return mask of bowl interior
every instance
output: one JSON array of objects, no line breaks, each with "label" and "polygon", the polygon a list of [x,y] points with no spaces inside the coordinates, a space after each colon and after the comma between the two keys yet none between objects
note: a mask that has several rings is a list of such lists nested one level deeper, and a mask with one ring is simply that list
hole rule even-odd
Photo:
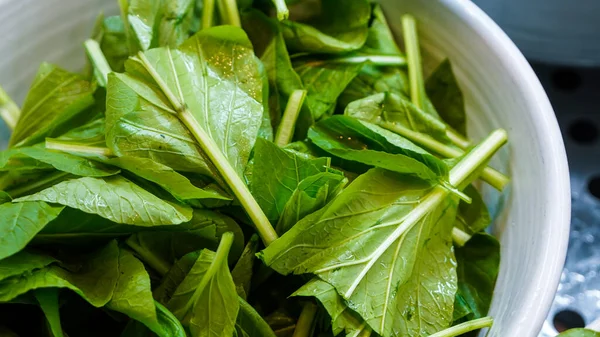
[{"label": "bowl interior", "polygon": [[[502,256],[501,269],[490,314],[497,320],[489,335],[536,337],[551,304],[564,261],[568,236],[570,205],[568,172],[562,139],[550,104],[535,75],[522,55],[499,28],[473,4],[466,0],[382,0],[389,21],[396,33],[400,30],[399,16],[407,11],[418,17],[421,40],[428,69],[446,57],[450,59],[466,97],[470,135],[479,140],[495,128],[504,127],[509,133],[510,145],[495,157],[492,165],[512,175],[512,183],[508,192],[500,195],[486,186],[482,186],[482,191],[496,218],[494,232],[502,241]],[[88,37],[96,17],[102,11],[109,15],[117,13],[116,0],[22,0],[18,1],[0,0],[0,83],[17,102],[22,102],[40,63],[46,61],[57,64],[70,70],[82,69],[85,61],[82,42]],[[0,148],[5,148],[10,132],[0,120]]]}]

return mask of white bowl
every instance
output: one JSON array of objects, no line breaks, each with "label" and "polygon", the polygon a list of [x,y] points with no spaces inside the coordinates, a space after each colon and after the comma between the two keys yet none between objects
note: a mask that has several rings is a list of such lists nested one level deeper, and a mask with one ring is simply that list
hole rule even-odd
[{"label": "white bowl", "polygon": [[[494,159],[494,165],[500,168],[507,168],[513,177],[509,196],[499,196],[488,188],[482,188],[486,198],[493,206],[504,205],[497,215],[494,232],[502,240],[502,263],[491,311],[496,320],[489,336],[508,336],[531,337],[537,336],[553,299],[565,258],[569,231],[570,205],[570,193],[567,163],[561,136],[552,108],[536,76],[520,52],[494,22],[468,0],[383,0],[386,13],[395,30],[400,28],[399,16],[406,11],[418,17],[421,40],[430,66],[445,57],[450,57],[466,96],[471,134],[475,138],[480,138],[495,128],[503,127],[509,132],[510,140],[509,149],[504,150]],[[116,0],[0,0],[0,83],[18,101],[22,101],[40,61],[50,61],[72,70],[81,69],[84,63],[84,54],[81,45],[88,36],[96,15],[103,10],[108,14],[117,13]],[[8,137],[6,129],[0,129],[0,139]]]}]

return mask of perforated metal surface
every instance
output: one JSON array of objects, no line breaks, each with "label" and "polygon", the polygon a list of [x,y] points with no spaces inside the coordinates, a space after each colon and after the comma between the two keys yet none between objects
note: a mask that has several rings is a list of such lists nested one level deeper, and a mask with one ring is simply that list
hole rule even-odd
[{"label": "perforated metal surface", "polygon": [[[592,68],[568,69],[539,64],[533,64],[534,68],[546,90],[554,107],[560,124],[567,150],[571,175],[572,197],[572,220],[569,247],[565,266],[554,302],[540,336],[548,337],[557,335],[557,327],[568,328],[583,323],[587,325],[600,317],[600,98],[600,68],[596,69]],[[578,314],[583,320],[578,320]]]}]

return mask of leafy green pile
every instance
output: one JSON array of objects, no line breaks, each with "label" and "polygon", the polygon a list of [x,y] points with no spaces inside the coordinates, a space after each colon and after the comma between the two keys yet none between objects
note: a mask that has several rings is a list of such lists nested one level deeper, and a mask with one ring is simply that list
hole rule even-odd
[{"label": "leafy green pile", "polygon": [[240,0],[120,0],[121,16],[99,17],[91,39],[85,43],[89,64],[83,73],[72,73],[51,64],[42,64],[21,109],[0,90],[0,115],[13,130],[8,149],[0,153],[0,327],[10,336],[267,336],[455,336],[493,324],[487,315],[499,267],[499,242],[484,232],[492,220],[482,198],[472,183],[479,178],[501,191],[509,180],[486,163],[507,140],[504,130],[494,131],[479,145],[468,140],[463,96],[448,60],[424,79],[415,20],[409,14],[402,18],[405,55],[397,45],[379,5],[366,0],[289,0],[289,13],[283,1]]}]

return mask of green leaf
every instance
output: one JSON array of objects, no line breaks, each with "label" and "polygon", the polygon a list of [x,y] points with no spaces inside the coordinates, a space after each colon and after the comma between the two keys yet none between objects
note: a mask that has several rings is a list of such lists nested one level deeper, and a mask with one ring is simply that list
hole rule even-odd
[{"label": "green leaf", "polygon": [[33,238],[40,231],[51,221],[57,217],[63,209],[63,206],[50,205],[44,202],[24,202],[22,203],[7,203],[0,205],[0,218],[2,221],[0,224],[0,260],[8,257],[22,250]]},{"label": "green leaf", "polygon": [[387,92],[406,98],[409,91],[409,81],[407,73],[403,70],[396,67],[379,67],[369,64],[365,64],[362,68],[358,75],[349,83],[339,98],[338,103],[340,107],[345,108],[351,102],[356,101],[375,94]]},{"label": "green leaf", "polygon": [[99,147],[106,147],[105,134],[105,124],[106,122],[104,117],[98,117],[83,125],[72,129],[55,139],[68,143],[73,143],[83,145]]},{"label": "green leaf", "polygon": [[[221,26],[202,31],[181,45],[178,50],[154,49],[146,52],[144,56],[157,74],[174,93],[183,100],[197,121],[216,143],[241,177],[261,125],[263,111],[262,100],[262,79],[250,43],[242,30],[234,27]],[[113,74],[109,76],[107,103],[107,143],[117,156],[125,155],[149,158],[179,171],[198,172],[208,175],[217,175],[208,166],[195,141],[187,129],[174,114],[174,109],[138,57],[127,61],[125,74]]]},{"label": "green leaf", "polygon": [[110,160],[109,163],[128,171],[142,178],[157,184],[166,190],[176,198],[181,201],[200,199],[232,200],[214,190],[205,190],[195,186],[184,176],[178,173],[171,168],[162,164],[146,158],[124,156]]},{"label": "green leaf", "polygon": [[199,252],[191,252],[180,258],[169,270],[162,279],[160,284],[153,292],[153,297],[159,302],[166,305],[171,298],[177,288],[188,274],[199,257]]},{"label": "green leaf", "polygon": [[118,264],[119,250],[115,240],[103,248],[81,259],[77,265],[76,272],[56,265],[52,265],[26,273],[4,279],[0,283],[0,301],[7,302],[33,289],[48,288],[66,288],[70,289],[78,294],[95,307],[102,307],[110,301],[119,276],[119,268]]},{"label": "green leaf", "polygon": [[366,324],[356,312],[348,308],[344,300],[337,292],[335,288],[328,283],[317,278],[313,278],[303,286],[295,292],[292,296],[309,297],[315,297],[326,310],[331,318],[332,330],[333,334],[337,336],[345,331],[346,335],[353,336],[359,336],[360,332],[368,328]]},{"label": "green leaf", "polygon": [[425,134],[435,139],[447,144],[452,144],[446,135],[446,125],[442,122],[429,114],[419,109],[404,97],[391,93],[378,93],[353,102],[347,105],[345,111],[345,115],[373,123],[386,122],[392,123],[403,127],[410,130]]},{"label": "green leaf", "polygon": [[331,202],[321,210],[303,219],[285,234],[260,253],[259,257],[270,267],[282,274],[314,274],[335,287],[350,308],[358,313],[376,333],[383,335],[426,336],[447,327],[452,321],[452,311],[456,288],[456,265],[452,249],[451,233],[457,206],[443,191],[437,188],[432,191],[424,182],[414,179],[404,178],[392,172],[375,169],[359,177]]},{"label": "green leaf", "polygon": [[0,280],[30,272],[39,269],[41,269],[57,261],[57,260],[47,255],[35,251],[25,250],[21,250],[21,251],[13,255],[0,260]]},{"label": "green leaf", "polygon": [[35,297],[39,303],[42,310],[43,311],[53,336],[56,337],[64,337],[64,335],[60,320],[59,306],[58,291],[57,289],[38,289],[34,291]]},{"label": "green leaf", "polygon": [[53,169],[79,176],[96,177],[105,177],[115,175],[121,171],[118,168],[112,167],[67,153],[48,150],[42,146],[36,145],[37,146],[15,148],[9,149],[0,153],[0,171],[19,170]]},{"label": "green leaf", "polygon": [[78,209],[87,213],[96,214],[117,223],[141,226],[177,225],[192,219],[192,209],[162,200],[120,176],[104,178],[81,178],[64,181],[60,183],[35,194],[14,200],[15,202],[32,201],[42,201],[59,204]]},{"label": "green leaf", "polygon": [[320,4],[320,9],[315,11],[316,15],[300,22],[286,20],[281,22],[282,32],[287,44],[291,51],[296,52],[327,53],[339,53],[352,51],[360,49],[366,42],[369,29],[368,25],[371,15],[371,8],[368,0],[347,0],[342,7],[337,0],[323,0]]},{"label": "green leaf", "polygon": [[249,240],[231,273],[233,281],[236,286],[237,293],[242,299],[246,300],[248,295],[250,292],[250,287],[252,278],[255,255],[258,249],[259,237],[255,234]]},{"label": "green leaf", "polygon": [[[176,47],[189,37],[194,13],[195,1],[191,0],[161,1],[163,0],[130,0],[127,7],[127,19],[131,27],[129,32],[131,43],[135,45],[140,49],[144,51],[156,47]],[[130,50],[131,54],[135,53],[138,50]]]},{"label": "green leaf", "polygon": [[372,3],[372,17],[366,42],[360,52],[364,54],[395,55],[402,55],[397,45],[386,19],[382,9],[380,5],[376,3]]},{"label": "green leaf", "polygon": [[303,179],[328,170],[329,164],[329,158],[305,159],[291,152],[282,149],[271,142],[262,139],[258,139],[254,151],[254,163],[250,187],[253,195],[270,221],[277,221],[280,217],[288,200],[291,198],[295,190]]},{"label": "green leaf", "polygon": [[276,227],[277,233],[285,233],[294,225],[304,217],[320,209],[330,200],[335,196],[347,181],[343,175],[328,172],[324,172],[306,178],[301,181],[294,192],[285,205]]},{"label": "green leaf", "polygon": [[581,328],[577,328],[575,329],[571,329],[567,331],[561,333],[556,337],[600,337],[600,332],[598,332],[586,329]]},{"label": "green leaf", "polygon": [[5,192],[4,191],[0,191],[0,205],[4,204],[5,203],[11,202],[12,200],[11,196]]},{"label": "green leaf", "polygon": [[[494,237],[484,233],[480,233],[475,235],[462,247],[456,247],[455,253],[457,262],[458,290],[456,297],[456,302],[462,304],[461,309],[468,308],[468,312],[466,318],[469,320],[480,318],[487,315],[491,302],[495,284],[499,272],[500,256],[500,244]],[[465,317],[458,314],[455,308],[454,319],[455,320]]]},{"label": "green leaf", "polygon": [[122,72],[124,69],[124,63],[129,56],[129,51],[126,40],[125,29],[122,19],[118,16],[111,16],[104,18],[100,28],[101,32],[97,38],[95,38],[98,42],[104,55],[113,71]]},{"label": "green leaf", "polygon": [[227,265],[227,255],[231,238],[224,236],[216,254],[204,249],[195,264],[186,277],[176,290],[166,307],[171,309],[177,318],[181,320],[189,320],[189,328],[192,336],[217,336],[228,337],[232,335],[235,328],[236,319],[239,309],[238,295]]},{"label": "green leaf", "polygon": [[164,334],[158,322],[156,310],[151,290],[150,278],[142,263],[126,250],[120,248],[118,261],[119,275],[111,300],[106,304],[106,308],[120,312],[142,323],[160,336],[168,337],[168,335]]},{"label": "green leaf", "polygon": [[[280,121],[290,95],[296,90],[303,89],[303,84],[298,74],[294,71],[286,45],[277,22],[269,18],[264,14],[256,10],[250,10],[242,16],[242,23],[244,28],[253,44],[256,53],[264,65],[267,75],[269,83],[269,98],[268,103],[272,126],[275,130],[279,125]],[[303,113],[310,116],[310,111],[306,110]]]},{"label": "green leaf", "polygon": [[39,70],[23,105],[21,116],[12,134],[10,141],[11,146],[22,146],[35,144],[46,137],[55,135],[55,131],[94,103],[93,93],[94,89],[90,83],[86,81],[79,75],[71,73],[52,65],[44,63]]},{"label": "green leaf", "polygon": [[455,222],[455,226],[468,234],[473,235],[486,229],[492,222],[491,216],[485,203],[481,195],[473,185],[469,185],[464,189],[464,193],[472,199],[470,204],[460,201],[456,224]]},{"label": "green leaf", "polygon": [[[355,78],[362,68],[363,64],[342,64],[330,63],[312,64],[308,62],[300,65],[295,65],[295,70],[301,78],[307,93],[305,103],[312,114],[312,120],[318,121],[326,116],[331,115],[335,109],[338,98],[344,91],[350,82]],[[313,123],[304,119],[304,114],[300,114],[298,123],[304,123],[308,127]],[[303,124],[296,127],[302,129]]]},{"label": "green leaf", "polygon": [[128,244],[135,248],[136,252],[147,263],[152,260],[159,264],[154,266],[161,274],[165,274],[176,261],[188,253],[206,248],[211,249],[216,249],[220,238],[227,232],[235,233],[230,255],[231,263],[238,258],[244,248],[244,237],[241,229],[234,220],[222,214],[207,210],[194,210],[192,221],[179,225],[174,232],[169,225],[161,231],[159,230],[136,233],[128,240]]},{"label": "green leaf", "polygon": [[234,336],[241,337],[274,337],[276,336],[272,329],[255,309],[242,298],[239,298],[239,311],[236,319]]},{"label": "green leaf", "polygon": [[442,119],[462,135],[467,135],[466,124],[466,119],[465,104],[462,92],[455,77],[449,60],[444,60],[434,71],[426,81],[426,93],[437,112]]},{"label": "green leaf", "polygon": [[[343,159],[418,177],[430,181],[434,182],[448,175],[448,165],[428,152],[418,147],[411,142],[396,134],[369,123],[345,116],[335,115],[318,123],[309,130],[309,138],[315,145],[335,156]],[[343,166],[342,168],[352,169]]]}]

